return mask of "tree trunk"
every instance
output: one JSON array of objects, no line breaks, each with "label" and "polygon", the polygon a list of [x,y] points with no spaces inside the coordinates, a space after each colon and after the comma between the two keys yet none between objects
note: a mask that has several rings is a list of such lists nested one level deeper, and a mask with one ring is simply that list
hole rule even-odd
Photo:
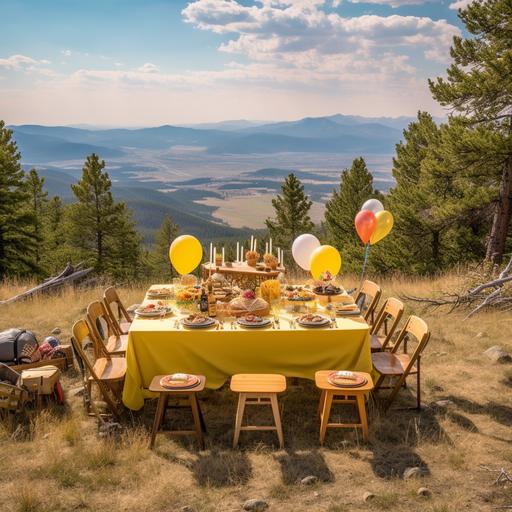
[{"label": "tree trunk", "polygon": [[502,261],[512,210],[512,154],[505,163],[500,186],[498,203],[497,202],[490,234],[487,245],[486,256],[486,260],[499,265]]},{"label": "tree trunk", "polygon": [[439,231],[433,231],[432,234],[432,241],[431,245],[432,253],[432,258],[434,263],[436,267],[440,267],[439,263],[440,241],[440,235]]}]

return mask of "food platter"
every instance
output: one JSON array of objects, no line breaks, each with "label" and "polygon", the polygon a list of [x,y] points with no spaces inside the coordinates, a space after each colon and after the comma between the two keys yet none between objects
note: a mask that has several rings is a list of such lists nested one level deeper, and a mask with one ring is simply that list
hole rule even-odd
[{"label": "food platter", "polygon": [[258,328],[267,327],[271,324],[271,320],[268,318],[264,318],[257,315],[249,314],[238,318],[237,323],[241,326],[245,328]]},{"label": "food platter", "polygon": [[165,287],[159,287],[157,288],[152,288],[147,291],[147,298],[152,299],[164,299],[169,298],[172,296],[172,292],[171,288]]},{"label": "food platter", "polygon": [[325,296],[335,296],[343,294],[343,289],[339,287],[329,284],[330,285],[323,286],[319,286],[315,287],[313,291],[316,295]]},{"label": "food platter", "polygon": [[172,309],[159,301],[156,303],[151,303],[144,305],[138,307],[135,311],[136,315],[140,317],[150,318],[159,317],[172,313]]},{"label": "food platter", "polygon": [[160,379],[160,385],[167,389],[187,389],[195,387],[200,383],[200,378],[195,375],[180,373],[174,373],[176,374],[166,375]]},{"label": "food platter", "polygon": [[348,371],[334,371],[329,373],[328,377],[328,381],[331,385],[344,388],[348,387],[353,388],[364,386],[368,382],[366,378],[359,374],[354,372]]},{"label": "food platter", "polygon": [[289,286],[286,288],[285,295],[286,299],[291,302],[305,302],[310,301],[315,299],[315,294],[310,290],[305,287],[301,286]]},{"label": "food platter", "polygon": [[203,315],[195,314],[191,314],[181,320],[182,325],[187,328],[192,329],[200,329],[209,328],[216,325],[216,320],[212,318]]},{"label": "food platter", "polygon": [[300,326],[309,328],[324,327],[330,324],[331,320],[327,317],[323,315],[309,313],[301,316],[297,318],[297,322]]}]

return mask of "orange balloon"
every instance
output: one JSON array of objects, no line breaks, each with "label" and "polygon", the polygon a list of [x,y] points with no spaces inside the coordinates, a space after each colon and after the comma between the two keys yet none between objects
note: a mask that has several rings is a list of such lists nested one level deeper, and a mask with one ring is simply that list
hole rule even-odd
[{"label": "orange balloon", "polygon": [[367,244],[370,240],[375,229],[377,225],[376,217],[374,213],[368,210],[362,210],[356,215],[355,220],[355,227],[358,234],[363,244]]}]

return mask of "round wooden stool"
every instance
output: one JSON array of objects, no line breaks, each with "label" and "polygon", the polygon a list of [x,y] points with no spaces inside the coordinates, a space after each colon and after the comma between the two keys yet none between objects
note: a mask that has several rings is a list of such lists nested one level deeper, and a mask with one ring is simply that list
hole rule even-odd
[{"label": "round wooden stool", "polygon": [[[286,380],[284,376],[276,374],[236,374],[231,379],[230,387],[233,392],[239,393],[238,405],[236,415],[233,448],[238,445],[240,431],[264,431],[275,430],[278,436],[280,448],[283,448],[284,442],[281,421],[277,399],[277,394],[286,390]],[[242,421],[245,408],[246,405],[270,405],[272,409],[274,420],[274,426],[242,426]]]},{"label": "round wooden stool", "polygon": [[185,399],[185,404],[176,407],[190,407],[193,416],[194,424],[194,430],[172,430],[168,431],[170,435],[180,436],[185,435],[196,435],[200,448],[204,449],[204,441],[203,432],[206,430],[204,421],[197,398],[197,393],[204,390],[206,378],[204,376],[198,375],[200,382],[196,387],[185,389],[171,389],[161,386],[160,381],[164,375],[159,375],[154,377],[149,387],[149,391],[159,393],[159,398],[151,434],[150,448],[153,448],[156,436],[160,428],[168,406],[168,400],[171,395],[180,399]]},{"label": "round wooden stool", "polygon": [[[362,372],[352,372],[367,378],[367,383],[359,387],[341,387],[330,384],[328,380],[328,375],[333,371],[328,370],[315,372],[315,382],[317,387],[322,390],[318,412],[321,421],[320,430],[320,444],[323,445],[327,428],[362,428],[364,442],[368,440],[368,427],[365,403],[365,397],[374,387],[370,374]],[[346,404],[352,404],[357,408],[359,416],[359,423],[329,423],[329,419],[332,405],[337,403]]]}]

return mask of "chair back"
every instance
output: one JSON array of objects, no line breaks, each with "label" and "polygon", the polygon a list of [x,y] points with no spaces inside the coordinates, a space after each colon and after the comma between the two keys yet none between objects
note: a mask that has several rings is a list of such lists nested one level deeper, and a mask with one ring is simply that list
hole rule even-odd
[{"label": "chair back", "polygon": [[113,287],[108,287],[104,292],[103,300],[105,308],[112,321],[115,323],[117,328],[120,333],[121,330],[120,321],[124,319],[128,322],[132,321],[131,320],[130,316],[122,303],[115,288]]},{"label": "chair back", "polygon": [[78,365],[85,379],[86,379],[89,374],[96,382],[99,379],[95,373],[94,368],[85,351],[84,346],[89,340],[95,345],[92,332],[88,324],[85,319],[80,319],[72,326],[72,335],[71,340],[74,353],[78,363]]},{"label": "chair back", "polygon": [[108,352],[106,349],[106,345],[110,336],[120,336],[119,332],[108,314],[103,302],[99,301],[92,301],[87,308],[87,320],[89,324],[91,336],[93,343],[96,357],[107,356]]},{"label": "chair back", "polygon": [[407,353],[407,343],[411,341],[411,337],[415,338],[417,344],[412,355],[409,355],[409,364],[403,373],[408,374],[413,366],[420,357],[428,342],[431,334],[425,321],[418,317],[411,314],[407,320],[394,345],[391,353],[396,353],[402,344],[404,353]]},{"label": "chair back", "polygon": [[357,295],[355,301],[360,308],[365,320],[372,326],[375,322],[375,311],[382,293],[380,286],[373,282],[365,279]]},{"label": "chair back", "polygon": [[403,314],[404,308],[404,304],[396,298],[391,297],[387,299],[377,315],[375,323],[371,330],[371,334],[378,334],[381,329],[384,328],[385,339],[382,346],[383,351],[389,343],[394,333]]}]

